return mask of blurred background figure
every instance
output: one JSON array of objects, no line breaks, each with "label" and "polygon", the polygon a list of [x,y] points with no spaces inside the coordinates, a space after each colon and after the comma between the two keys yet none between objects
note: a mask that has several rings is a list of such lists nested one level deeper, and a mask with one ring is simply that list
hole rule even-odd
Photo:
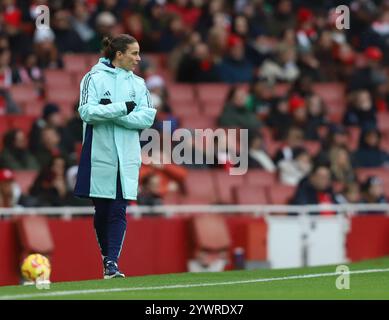
[{"label": "blurred background figure", "polygon": [[272,59],[265,60],[261,67],[260,72],[261,75],[270,81],[283,81],[292,82],[298,78],[300,71],[297,65],[297,58],[295,48],[281,47],[281,45],[278,49],[278,53],[276,57]]},{"label": "blurred background figure", "polygon": [[362,187],[362,202],[365,203],[387,203],[387,199],[384,193],[384,187],[383,182],[379,177],[373,176],[369,176],[363,184]]},{"label": "blurred background figure", "polygon": [[37,199],[37,206],[68,206],[73,204],[73,193],[68,189],[65,176],[66,168],[66,162],[64,158],[60,156],[54,156],[48,160],[48,162],[40,171],[30,190],[30,194]]},{"label": "blurred background figure", "polygon": [[60,137],[58,133],[54,127],[48,126],[42,129],[40,138],[41,144],[37,149],[35,153],[34,153],[40,165],[41,169],[42,169],[49,165],[56,156],[62,156],[67,164],[69,164],[70,160],[66,152],[62,148],[60,144]]},{"label": "blurred background figure", "polygon": [[357,126],[363,129],[374,127],[375,129],[377,126],[377,121],[376,108],[373,103],[370,92],[366,90],[360,90],[355,92],[351,93],[350,98],[350,103],[345,114],[343,122],[345,126]]},{"label": "blurred background figure", "polygon": [[34,34],[34,52],[36,53],[38,66],[43,69],[50,68],[63,68],[63,61],[58,49],[55,44],[55,35],[52,29],[37,29]]},{"label": "blurred background figure", "polygon": [[53,30],[55,37],[55,43],[60,53],[71,52],[75,53],[79,53],[85,51],[85,43],[74,29],[71,24],[71,13],[67,10],[59,10],[54,13],[52,22]]},{"label": "blurred background figure", "polygon": [[162,205],[163,201],[160,194],[160,176],[156,175],[150,174],[143,178],[143,180],[141,184],[139,196],[137,201],[138,205],[148,205],[146,206]]},{"label": "blurred background figure", "polygon": [[304,137],[303,132],[300,128],[296,127],[291,127],[288,131],[284,145],[277,151],[273,161],[277,164],[278,164],[278,162],[285,159],[286,160],[291,160],[297,152],[303,148],[304,141]]},{"label": "blurred background figure", "polygon": [[218,70],[219,76],[221,81],[229,83],[237,83],[248,82],[253,79],[253,66],[250,61],[246,57],[244,44],[241,38],[235,35],[230,35],[228,42],[228,49],[227,54],[225,54],[221,62],[218,66]]},{"label": "blurred background figure", "polygon": [[[332,179],[330,169],[326,164],[319,164],[315,164],[310,173],[306,178],[301,180],[293,197],[290,204],[308,205],[306,204],[335,204],[338,202],[332,189]],[[324,211],[314,214],[328,215],[332,215],[336,213],[332,211]]]},{"label": "blurred background figure", "polygon": [[241,128],[245,128],[252,132],[258,132],[261,126],[261,122],[254,115],[254,113],[246,108],[247,98],[248,98],[247,91],[243,87],[235,86],[230,88],[223,110],[219,118],[219,125],[223,127]]},{"label": "blurred background figure", "polygon": [[360,185],[357,183],[353,183],[346,185],[346,186],[342,192],[340,199],[339,197],[341,203],[344,203],[357,204],[362,202],[362,197]]},{"label": "blurred background figure", "polygon": [[[43,109],[41,118],[38,118],[33,124],[31,129],[30,136],[29,144],[31,152],[36,152],[42,145],[42,132],[45,127],[51,127],[56,131],[59,136],[60,140],[61,148],[69,152],[73,151],[74,146],[71,139],[69,132],[64,127],[64,121],[58,105],[54,103],[47,103]],[[73,134],[74,132],[70,133]]]},{"label": "blurred background figure", "polygon": [[95,25],[92,24],[95,30],[94,36],[90,38],[88,44],[88,51],[95,52],[99,52],[101,48],[100,47],[101,42],[104,37],[112,35],[114,31],[115,26],[117,26],[117,18],[111,12],[105,11],[98,14],[95,19]]},{"label": "blurred background figure", "polygon": [[176,77],[179,82],[197,83],[200,82],[215,82],[221,80],[218,71],[217,66],[213,60],[211,55],[207,43],[200,42],[195,44],[193,49],[188,53],[183,55],[179,63]]},{"label": "blurred background figure", "polygon": [[276,167],[271,158],[268,154],[266,150],[263,138],[260,134],[255,134],[250,137],[249,141],[248,168],[258,168],[263,169],[269,172],[276,172]]},{"label": "blurred background figure", "polygon": [[348,185],[352,183],[356,182],[356,176],[354,171],[352,162],[351,155],[347,149],[343,147],[335,147],[330,150],[329,157],[331,171],[334,181],[334,188],[336,185],[336,191],[339,191]]},{"label": "blurred background figure", "polygon": [[312,162],[311,157],[308,152],[304,149],[298,149],[293,155],[293,159],[285,159],[278,162],[278,167],[280,180],[282,184],[295,186],[311,171],[312,167]]},{"label": "blurred background figure", "polygon": [[4,136],[4,147],[0,155],[0,167],[7,168],[14,170],[35,170],[39,169],[39,165],[36,159],[33,155],[28,148],[28,142],[27,138],[25,134],[22,130],[18,129],[14,129],[7,132]]},{"label": "blurred background figure", "polygon": [[366,167],[364,168],[374,167],[389,166],[389,155],[387,151],[382,150],[380,146],[381,136],[380,132],[376,129],[373,128],[362,132],[361,134],[360,143],[358,148],[354,154],[355,166],[358,167]]},{"label": "blurred background figure", "polygon": [[162,151],[160,153],[149,156],[143,152],[142,156],[143,160],[147,162],[147,164],[142,164],[139,174],[143,192],[142,197],[143,201],[156,204],[163,200],[167,196],[171,194],[183,194],[185,191],[184,184],[187,174],[187,169],[182,166],[172,163],[168,160],[170,156]]}]

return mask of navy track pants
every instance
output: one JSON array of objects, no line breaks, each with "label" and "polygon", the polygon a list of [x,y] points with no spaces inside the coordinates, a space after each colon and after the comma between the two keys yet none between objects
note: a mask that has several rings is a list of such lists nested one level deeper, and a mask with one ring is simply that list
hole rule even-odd
[{"label": "navy track pants", "polygon": [[120,255],[125,235],[127,223],[126,214],[127,200],[123,199],[119,172],[118,171],[117,184],[117,192],[116,199],[96,198],[91,198],[95,207],[94,226],[97,238],[103,258],[107,257],[107,259],[116,262]]}]

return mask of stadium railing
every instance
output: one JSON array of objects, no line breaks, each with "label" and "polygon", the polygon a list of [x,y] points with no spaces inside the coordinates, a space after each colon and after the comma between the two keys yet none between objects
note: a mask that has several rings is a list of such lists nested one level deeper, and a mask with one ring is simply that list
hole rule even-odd
[{"label": "stadium railing", "polygon": [[[246,213],[255,216],[268,216],[274,214],[280,214],[292,213],[299,216],[308,216],[313,213],[334,211],[343,215],[354,215],[364,213],[379,213],[389,215],[389,204],[331,204],[326,205],[169,205],[147,206],[128,206],[127,213],[132,214],[134,218],[140,218],[143,214],[154,215],[162,215],[168,217],[185,214],[198,213],[221,214],[239,214]],[[15,208],[0,208],[0,217],[10,216],[31,215],[61,216],[64,218],[70,218],[74,215],[94,215],[94,207],[17,207]]]}]

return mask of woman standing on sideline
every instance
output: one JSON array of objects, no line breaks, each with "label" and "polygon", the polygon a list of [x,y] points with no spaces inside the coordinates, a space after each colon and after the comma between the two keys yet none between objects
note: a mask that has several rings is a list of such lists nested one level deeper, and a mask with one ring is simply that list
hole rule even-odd
[{"label": "woman standing on sideline", "polygon": [[136,39],[126,34],[122,34],[112,38],[103,38],[103,56],[93,68],[83,78],[80,85],[80,102],[78,110],[83,121],[83,143],[75,191],[75,196],[91,198],[95,207],[94,225],[103,260],[105,279],[124,277],[117,264],[126,231],[126,208],[128,200],[136,200],[137,194],[139,170],[141,163],[141,151],[138,131],[152,126],[157,110],[152,106],[149,94],[143,79],[132,73],[141,59],[139,55],[140,48]]}]

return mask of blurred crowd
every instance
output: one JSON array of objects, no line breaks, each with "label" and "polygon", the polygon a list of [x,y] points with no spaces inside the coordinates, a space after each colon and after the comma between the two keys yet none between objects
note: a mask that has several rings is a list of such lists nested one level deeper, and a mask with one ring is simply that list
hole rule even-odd
[{"label": "blurred crowd", "polygon": [[[164,56],[165,73],[147,59],[142,60],[139,73],[145,79],[154,103],[159,110],[154,128],[162,132],[162,121],[169,121],[173,130],[180,126],[180,120],[169,104],[169,83],[228,83],[230,87],[217,123],[220,127],[249,129],[249,167],[275,173],[281,184],[297,187],[290,203],[299,204],[324,203],[367,203],[386,202],[384,182],[380,177],[372,176],[363,181],[359,181],[355,169],[389,166],[389,153],[382,146],[383,139],[389,139],[389,132],[380,130],[378,118],[389,111],[389,0],[312,1],[304,0],[90,0],[33,0],[29,1],[3,0],[0,6],[0,114],[21,113],[20,109],[7,90],[13,85],[21,83],[34,83],[38,91],[44,93],[44,70],[63,68],[63,55],[70,53],[99,53],[101,40],[104,36],[127,32],[138,39],[143,53],[160,54]],[[37,206],[88,205],[88,203],[72,197],[82,136],[82,125],[75,100],[74,116],[65,123],[61,120],[59,107],[54,103],[46,104],[28,136],[18,128],[3,135],[3,147],[0,156],[0,185],[0,206],[24,205]],[[142,167],[139,204],[161,204],[169,193],[185,193],[184,182],[189,169],[228,169],[230,149],[216,151],[215,160],[223,160],[223,165],[174,165],[153,164]],[[314,89],[314,83],[341,83],[345,89],[341,118],[334,119],[325,100]],[[39,172],[28,194],[24,195],[8,186],[14,181],[12,170],[35,170]],[[38,5],[49,5],[51,29],[35,29],[35,20],[39,13],[35,10]],[[350,28],[337,29],[338,13],[334,10],[340,3],[350,8]],[[358,128],[360,136],[357,148],[350,148],[350,128]],[[320,145],[320,150],[313,155],[307,146],[310,141]],[[288,86],[281,94],[276,90],[279,83]],[[269,142],[277,142],[277,150],[270,152]]]}]

